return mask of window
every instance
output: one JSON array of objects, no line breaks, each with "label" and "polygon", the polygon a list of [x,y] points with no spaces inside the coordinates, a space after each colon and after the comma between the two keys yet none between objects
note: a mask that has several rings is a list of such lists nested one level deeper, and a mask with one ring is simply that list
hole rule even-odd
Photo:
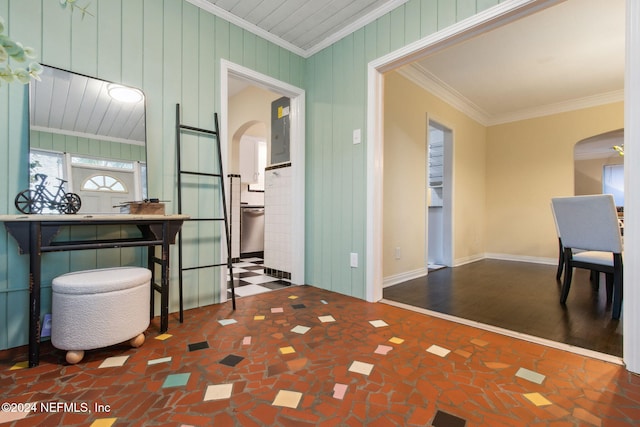
[{"label": "window", "polygon": [[121,181],[114,177],[107,175],[95,175],[88,178],[82,183],[81,190],[86,191],[93,191],[116,192],[127,192],[125,185]]},{"label": "window", "polygon": [[616,205],[620,207],[624,206],[624,165],[620,164],[616,165],[603,165],[603,176],[602,180],[603,186],[603,194],[612,194],[614,197]]}]

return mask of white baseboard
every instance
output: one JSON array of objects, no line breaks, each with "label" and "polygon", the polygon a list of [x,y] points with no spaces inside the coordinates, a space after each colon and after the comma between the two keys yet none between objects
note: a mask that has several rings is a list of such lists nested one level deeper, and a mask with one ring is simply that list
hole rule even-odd
[{"label": "white baseboard", "polygon": [[383,288],[384,288],[401,283],[414,279],[426,276],[428,272],[428,268],[424,267],[422,268],[386,277],[383,280]]},{"label": "white baseboard", "polygon": [[474,262],[479,261],[486,258],[485,254],[475,254],[477,255],[467,256],[469,257],[459,258],[454,260],[454,267],[456,267],[460,266]]},{"label": "white baseboard", "polygon": [[[454,267],[456,267],[486,259],[490,259],[532,263],[550,265],[557,265],[557,258],[550,258],[494,253],[486,253],[484,254],[478,254],[463,258],[456,259],[454,262]],[[426,276],[428,271],[427,267],[386,277],[383,280],[383,288],[391,286],[414,279]]]},{"label": "white baseboard", "polygon": [[509,261],[513,261],[533,263],[539,264],[552,265],[557,265],[559,259],[555,258],[538,257],[528,256],[507,254],[495,253],[486,253],[485,258],[489,259],[493,259]]}]

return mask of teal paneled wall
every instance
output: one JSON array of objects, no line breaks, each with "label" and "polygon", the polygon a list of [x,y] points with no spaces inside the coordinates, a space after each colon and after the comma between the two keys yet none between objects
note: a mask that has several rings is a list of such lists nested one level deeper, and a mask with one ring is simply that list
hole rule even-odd
[{"label": "teal paneled wall", "polygon": [[145,162],[146,160],[145,147],[141,145],[130,144],[126,144],[89,138],[36,131],[31,131],[29,145],[31,149],[40,149],[59,152],[122,160],[140,161]]},{"label": "teal paneled wall", "polygon": [[[362,298],[366,295],[365,258],[367,245],[366,238],[366,160],[367,63],[499,3],[499,0],[411,0],[349,36],[307,59],[306,68],[307,111],[306,214],[306,235],[305,260],[306,282],[322,288]],[[353,129],[362,129],[362,144],[352,145]],[[359,268],[350,268],[350,252],[359,254]]]},{"label": "teal paneled wall", "polygon": [[[87,3],[92,16],[60,8],[58,0],[0,0],[0,14],[11,37],[36,50],[39,62],[84,74],[141,88],[147,97],[147,124],[149,196],[173,201],[167,204],[168,213],[176,212],[175,103],[183,106],[182,122],[195,126],[213,128],[213,114],[219,110],[220,59],[224,58],[299,87],[304,87],[305,60],[182,0],[97,0]],[[13,199],[20,190],[28,186],[28,89],[20,84],[0,85],[0,171],[0,214],[16,214]],[[15,242],[2,230],[0,234],[0,350],[27,343],[28,257],[19,255]],[[140,264],[144,256],[140,249],[129,248],[46,254],[43,269],[43,314],[50,309],[50,282],[53,277],[67,271],[106,266]],[[186,278],[185,307],[190,308],[219,301],[219,275],[217,271],[203,271]],[[219,231],[203,227],[185,232],[205,238],[188,240],[184,248],[190,259],[207,260],[219,252]],[[210,185],[205,185],[206,198],[195,188],[185,200],[192,214],[202,214],[216,208]],[[196,139],[188,150],[188,156],[204,168],[213,164],[212,146]],[[171,311],[177,311],[177,285],[172,288]],[[176,260],[175,255],[172,264],[172,283],[177,283]]]}]

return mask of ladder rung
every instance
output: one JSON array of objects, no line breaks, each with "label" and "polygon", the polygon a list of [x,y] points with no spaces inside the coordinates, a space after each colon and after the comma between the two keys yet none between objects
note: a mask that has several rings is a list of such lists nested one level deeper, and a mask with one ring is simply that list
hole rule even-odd
[{"label": "ladder rung", "polygon": [[179,128],[182,129],[187,130],[195,132],[207,134],[211,135],[215,135],[219,134],[215,131],[190,126],[181,124],[180,123]]},{"label": "ladder rung", "polygon": [[227,266],[227,264],[225,263],[221,263],[219,264],[215,264],[198,266],[182,268],[182,271],[194,270],[198,269],[211,268],[216,267]]},{"label": "ladder rung", "polygon": [[200,176],[217,177],[221,178],[223,176],[220,174],[207,173],[188,171],[182,171],[179,173],[183,174]]}]

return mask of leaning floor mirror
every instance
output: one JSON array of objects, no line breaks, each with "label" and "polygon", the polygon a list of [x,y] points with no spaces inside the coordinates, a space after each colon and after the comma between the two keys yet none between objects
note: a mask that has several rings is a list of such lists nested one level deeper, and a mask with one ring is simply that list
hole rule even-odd
[{"label": "leaning floor mirror", "polygon": [[109,82],[44,65],[40,81],[32,81],[29,88],[30,134],[29,160],[30,184],[32,190],[44,183],[48,191],[38,207],[41,213],[58,213],[55,205],[47,202],[47,194],[55,195],[62,184],[65,191],[77,194],[82,201],[78,214],[103,213],[119,213],[121,203],[147,199],[145,107],[145,96],[141,90],[115,83]]}]

